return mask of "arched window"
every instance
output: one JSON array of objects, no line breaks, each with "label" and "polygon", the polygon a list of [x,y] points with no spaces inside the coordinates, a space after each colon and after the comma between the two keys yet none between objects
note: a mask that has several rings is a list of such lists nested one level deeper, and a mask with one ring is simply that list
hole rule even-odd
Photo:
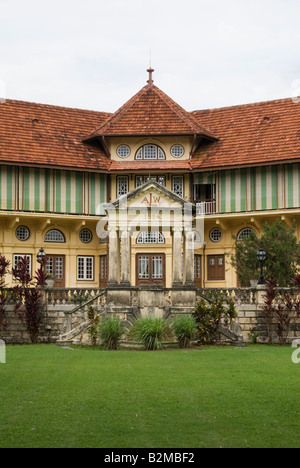
[{"label": "arched window", "polygon": [[158,146],[156,145],[149,144],[143,146],[137,151],[136,156],[136,160],[164,160],[165,158],[165,154],[163,150]]},{"label": "arched window", "polygon": [[237,240],[245,240],[249,239],[251,235],[257,236],[254,230],[250,228],[243,228],[239,233],[237,237]]},{"label": "arched window", "polygon": [[61,231],[54,229],[49,231],[48,231],[45,237],[44,241],[47,242],[65,243],[65,238]]},{"label": "arched window", "polygon": [[158,231],[153,231],[149,232],[145,231],[143,231],[138,235],[137,240],[137,244],[164,244],[165,240],[163,234]]}]

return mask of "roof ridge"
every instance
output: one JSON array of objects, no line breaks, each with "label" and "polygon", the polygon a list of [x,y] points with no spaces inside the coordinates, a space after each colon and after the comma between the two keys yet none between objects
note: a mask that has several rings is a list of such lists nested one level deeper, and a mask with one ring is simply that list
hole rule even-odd
[{"label": "roof ridge", "polygon": [[288,97],[286,98],[280,98],[272,100],[261,101],[251,102],[253,103],[238,104],[220,107],[215,107],[211,108],[201,109],[190,111],[192,115],[206,112],[222,110],[226,110],[238,108],[242,108],[255,106],[271,104],[277,103],[281,103],[289,101],[293,101],[293,97]]},{"label": "roof ridge", "polygon": [[63,110],[72,111],[86,112],[95,114],[106,115],[111,115],[111,112],[105,111],[99,111],[88,109],[84,109],[77,107],[70,107],[59,105],[53,104],[49,104],[23,100],[6,98],[4,103],[19,104],[17,103],[23,104],[41,107],[46,108],[50,108]]},{"label": "roof ridge", "polygon": [[[172,113],[181,123],[185,125],[186,130],[183,133],[187,133],[190,128],[191,134],[202,134],[214,139],[217,139],[213,132],[206,128],[192,115],[188,112],[165,93],[151,82],[150,82],[145,86],[131,98],[113,114],[110,116],[86,138],[88,140],[92,138],[106,133],[116,125],[117,125],[121,122],[123,117],[136,105],[138,106],[141,99],[149,92],[149,100],[157,97],[166,108],[168,112]],[[150,113],[145,122],[148,126],[151,119],[151,114],[149,104],[142,101],[144,105],[145,112]],[[178,133],[182,133],[179,130]]]},{"label": "roof ridge", "polygon": [[[160,94],[162,98],[166,103],[168,105],[172,104],[172,109],[180,118],[185,120],[186,118],[187,117],[192,120],[194,125],[195,125],[195,128],[201,128],[201,132],[202,131],[208,132],[211,136],[214,136],[212,132],[197,121],[197,119],[176,102],[159,88],[154,85],[152,85]],[[188,125],[192,127],[191,123],[190,122],[186,122]],[[180,115],[183,113],[185,115]],[[167,102],[170,101],[170,104]]]},{"label": "roof ridge", "polygon": [[128,111],[134,104],[141,95],[144,94],[144,90],[150,86],[146,85],[138,92],[127,101],[114,113],[109,116],[108,119],[103,122],[100,126],[96,128],[91,136],[95,135],[110,124],[111,120],[116,119],[116,123],[122,117],[124,112]]}]

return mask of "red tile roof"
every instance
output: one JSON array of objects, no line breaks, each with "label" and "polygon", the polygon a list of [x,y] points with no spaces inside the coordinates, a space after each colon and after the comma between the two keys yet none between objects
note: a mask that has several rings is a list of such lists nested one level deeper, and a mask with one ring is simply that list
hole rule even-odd
[{"label": "red tile roof", "polygon": [[82,138],[109,117],[109,113],[105,113],[82,110],[17,101],[8,100],[4,103],[0,103],[0,162],[9,164],[38,165],[54,167],[64,167],[77,169],[98,170],[107,170],[110,161],[101,148],[94,145],[82,143]]},{"label": "red tile roof", "polygon": [[219,137],[218,141],[202,144],[198,152],[191,161],[192,169],[197,170],[237,166],[268,164],[300,160],[300,103],[296,103],[291,99],[278,100],[224,108],[199,111],[193,112],[193,116],[198,119],[201,124],[206,125]]},{"label": "red tile roof", "polygon": [[[0,163],[17,164],[108,172],[131,171],[198,171],[230,167],[292,162],[300,160],[300,104],[294,103],[292,99],[286,99],[232,107],[199,111],[188,113],[152,84],[145,87],[118,111],[114,114],[30,103],[10,100],[0,104]],[[198,151],[191,160],[142,161],[112,161],[106,155],[99,142],[83,141],[86,135],[95,135],[94,128],[99,128],[99,135],[116,135],[122,131],[126,135],[134,134],[130,132],[145,132],[145,135],[170,134],[182,135],[192,131],[200,135],[218,135],[218,140],[204,138]]]},{"label": "red tile roof", "polygon": [[116,112],[112,115],[87,138],[91,138],[98,136],[159,135],[204,135],[215,140],[215,137],[211,131],[201,125],[200,119],[195,119],[194,116],[186,111],[158,88],[151,83],[143,88]]}]

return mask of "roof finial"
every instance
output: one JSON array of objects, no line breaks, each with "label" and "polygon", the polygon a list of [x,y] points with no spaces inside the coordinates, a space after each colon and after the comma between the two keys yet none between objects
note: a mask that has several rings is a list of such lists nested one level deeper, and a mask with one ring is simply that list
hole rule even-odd
[{"label": "roof finial", "polygon": [[154,71],[154,70],[150,65],[150,67],[147,71],[149,74],[149,80],[147,81],[149,85],[152,85],[153,83],[152,75]]}]

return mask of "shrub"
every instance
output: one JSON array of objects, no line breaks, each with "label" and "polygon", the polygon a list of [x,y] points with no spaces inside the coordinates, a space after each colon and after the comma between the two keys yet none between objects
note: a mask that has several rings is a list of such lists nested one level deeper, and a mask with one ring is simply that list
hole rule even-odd
[{"label": "shrub", "polygon": [[132,330],[132,334],[133,338],[137,340],[142,342],[147,350],[156,350],[162,348],[162,341],[168,336],[169,332],[169,328],[167,323],[164,319],[156,317],[145,317],[137,319],[134,323]]},{"label": "shrub", "polygon": [[103,345],[105,349],[115,350],[118,349],[118,344],[121,338],[125,331],[125,328],[122,322],[119,318],[106,318],[99,324],[98,328],[100,337]]},{"label": "shrub", "polygon": [[196,332],[196,321],[194,317],[190,316],[181,316],[176,319],[171,325],[173,332],[179,343],[179,348],[187,348],[190,344],[191,340]]},{"label": "shrub", "polygon": [[200,342],[204,344],[210,344],[214,342],[222,317],[225,312],[225,308],[222,299],[216,299],[208,306],[204,300],[199,301],[195,308],[194,314],[193,315],[196,321],[197,330]]}]

